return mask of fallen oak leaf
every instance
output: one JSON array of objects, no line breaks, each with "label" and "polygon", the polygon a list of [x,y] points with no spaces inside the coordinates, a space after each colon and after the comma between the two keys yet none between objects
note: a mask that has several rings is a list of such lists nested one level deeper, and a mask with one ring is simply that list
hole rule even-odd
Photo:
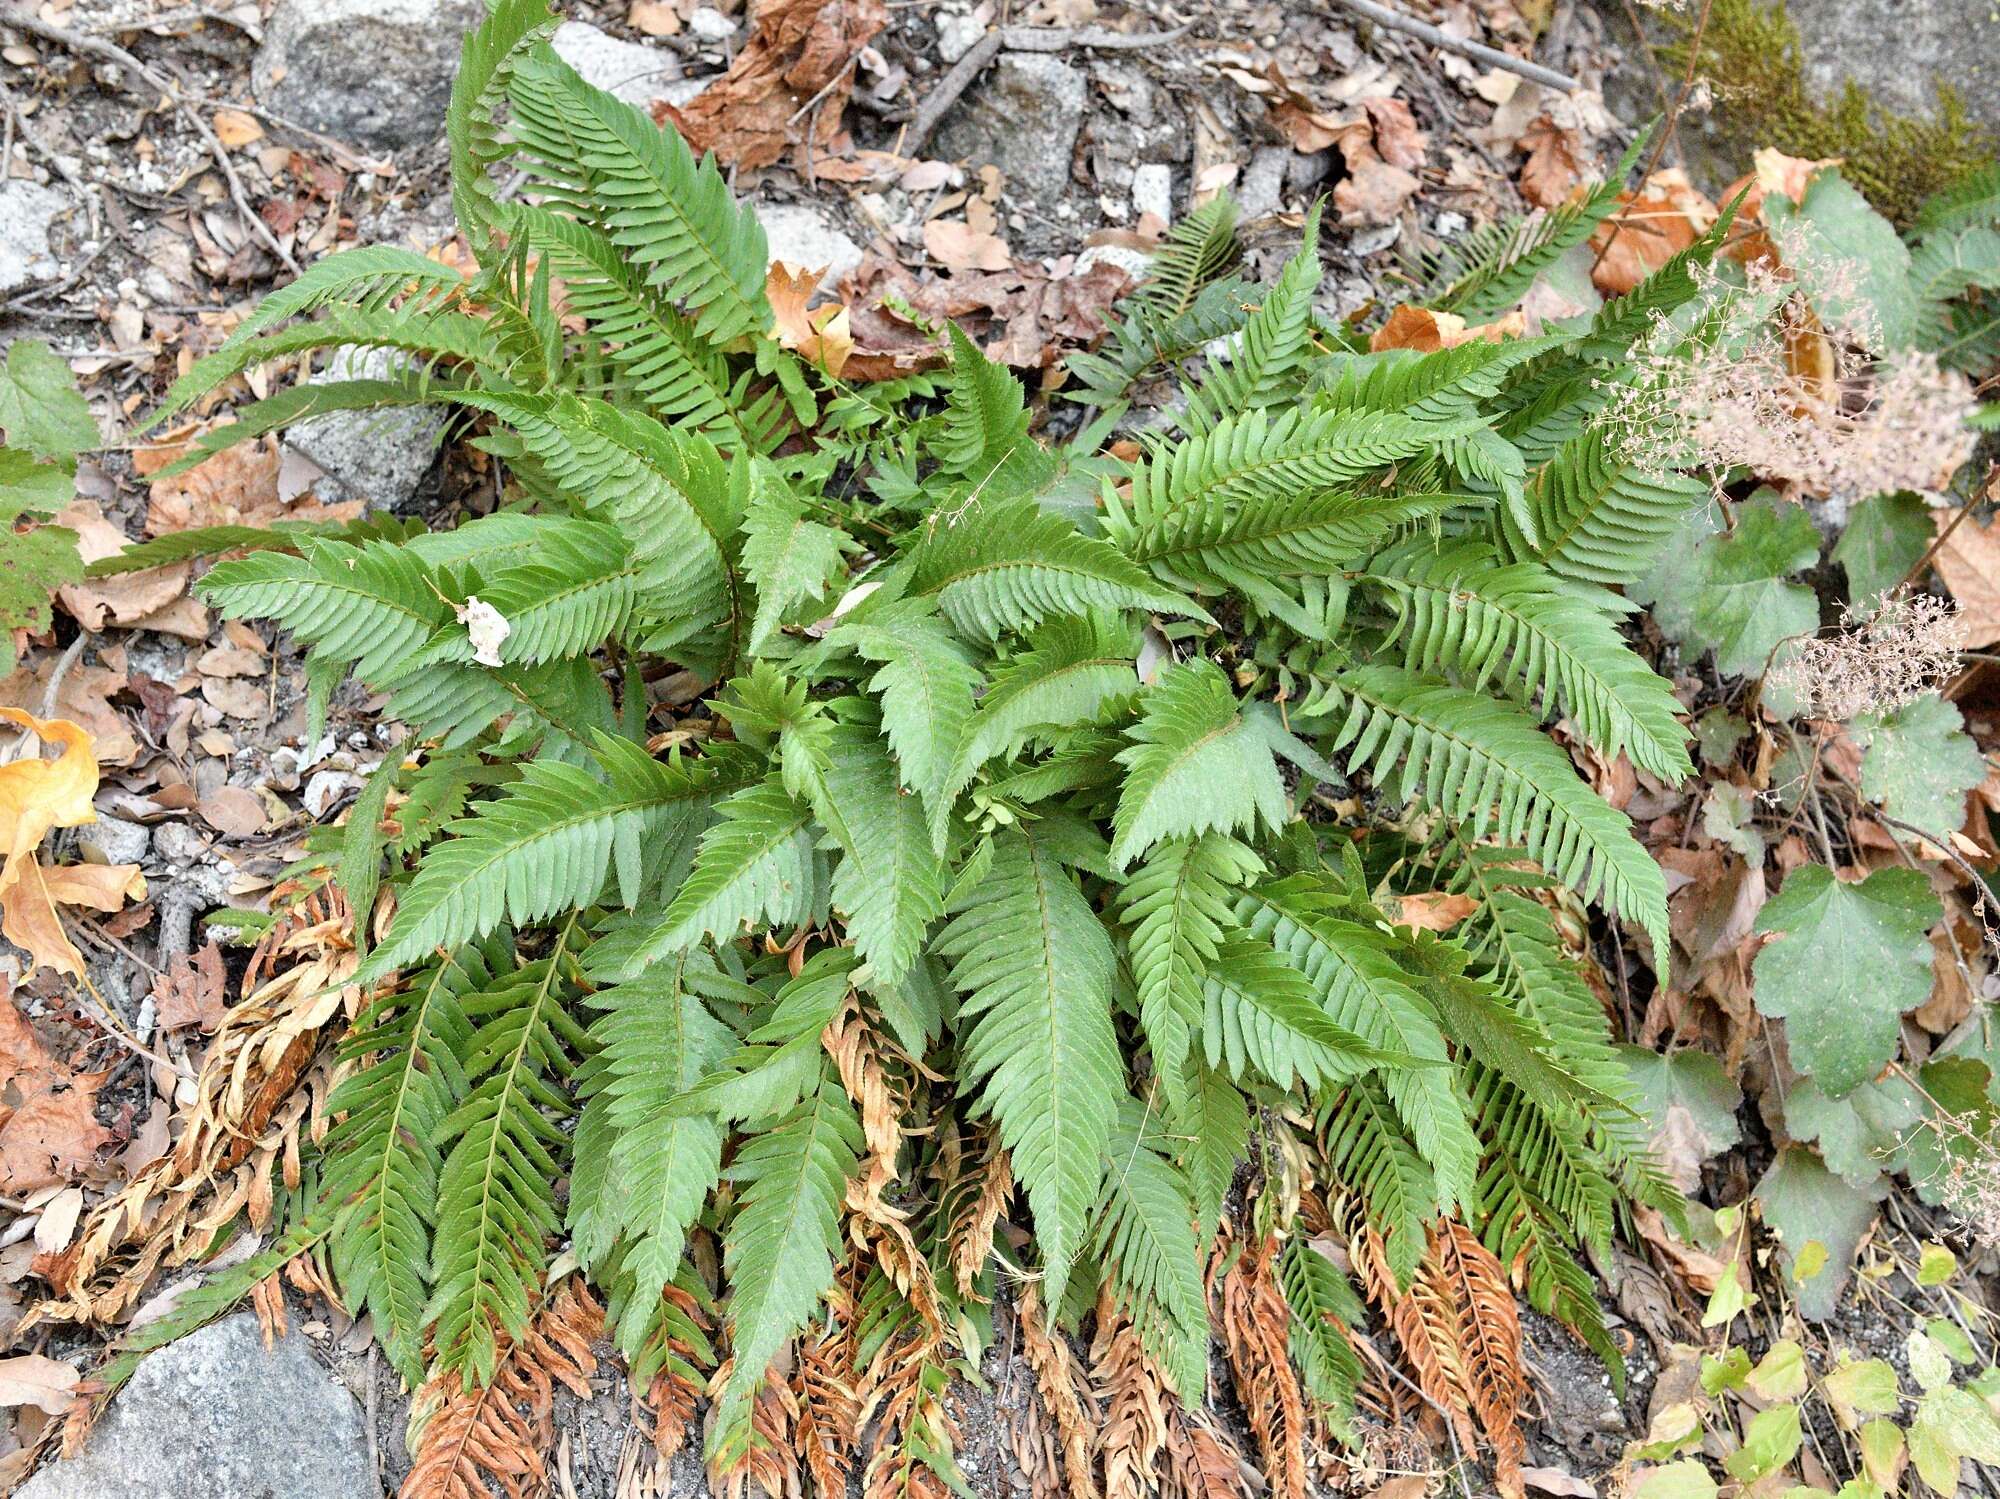
[{"label": "fallen oak leaf", "polygon": [[1370,352],[1400,349],[1431,353],[1476,341],[1499,342],[1508,337],[1521,336],[1525,331],[1525,319],[1518,309],[1488,324],[1468,325],[1462,317],[1404,303],[1394,309],[1383,326],[1370,336]]},{"label": "fallen oak leaf", "polygon": [[1714,204],[1694,187],[1683,169],[1676,167],[1655,172],[1637,191],[1620,194],[1620,210],[1597,228],[1588,243],[1597,258],[1592,273],[1593,284],[1607,296],[1625,296],[1674,255],[1688,248],[1715,222],[1718,212]]},{"label": "fallen oak leaf", "polygon": [[824,269],[810,270],[786,261],[773,261],[767,273],[766,294],[774,312],[771,334],[781,345],[838,378],[855,347],[848,307],[838,303],[810,310],[807,305],[825,273]]},{"label": "fallen oak leaf", "polygon": [[980,232],[963,221],[934,219],[924,225],[924,241],[926,252],[941,265],[954,270],[1007,271],[1012,263],[1009,247],[995,235]]},{"label": "fallen oak leaf", "polygon": [[83,959],[63,928],[59,912],[65,906],[85,906],[107,914],[121,910],[128,899],[141,900],[146,896],[146,883],[138,865],[86,865],[56,866],[32,862],[24,867],[22,880],[7,889],[0,910],[0,935],[29,954],[35,968],[46,967],[81,979],[85,973]]}]

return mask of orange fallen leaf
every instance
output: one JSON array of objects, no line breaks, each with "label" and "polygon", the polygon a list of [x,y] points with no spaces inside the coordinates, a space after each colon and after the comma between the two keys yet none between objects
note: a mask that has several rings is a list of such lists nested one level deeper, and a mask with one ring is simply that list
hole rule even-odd
[{"label": "orange fallen leaf", "polygon": [[[191,568],[185,562],[63,586],[56,595],[65,610],[87,631],[99,632],[107,622],[127,626],[164,608],[183,594]],[[133,545],[120,529],[105,518],[95,502],[76,500],[56,517],[57,522],[77,532],[79,553],[87,563],[113,557]]]},{"label": "orange fallen leaf", "polygon": [[1525,317],[1516,310],[1491,323],[1469,326],[1462,317],[1407,304],[1394,308],[1386,323],[1370,337],[1370,352],[1401,349],[1430,353],[1475,341],[1499,342],[1506,337],[1521,336],[1525,331]]},{"label": "orange fallen leaf", "polygon": [[225,148],[233,150],[257,141],[264,136],[263,126],[255,117],[245,112],[231,109],[218,109],[212,118],[213,129],[217,138]]},{"label": "orange fallen leaf", "polygon": [[1519,147],[1528,153],[1520,175],[1519,184],[1523,198],[1539,207],[1553,210],[1566,201],[1582,179],[1585,168],[1585,151],[1575,131],[1558,125],[1546,114],[1537,116],[1520,138]]},{"label": "orange fallen leaf", "polygon": [[773,308],[774,320],[771,334],[783,348],[793,351],[838,378],[854,348],[849,312],[845,304],[831,304],[810,310],[807,305],[824,275],[824,268],[812,271],[785,261],[773,262],[767,273],[767,298]]},{"label": "orange fallen leaf", "polygon": [[78,1074],[51,1055],[13,1003],[0,993],[0,1192],[20,1194],[66,1183],[94,1165],[96,1152],[113,1139],[110,1133],[95,1118],[95,1096],[106,1074]]},{"label": "orange fallen leaf", "polygon": [[1448,932],[1479,908],[1478,901],[1465,893],[1427,892],[1400,897],[1394,917],[1397,923],[1420,930]]},{"label": "orange fallen leaf", "polygon": [[995,235],[980,232],[963,222],[935,218],[923,226],[926,252],[941,265],[956,270],[1005,271],[1011,264],[1010,248]]},{"label": "orange fallen leaf", "polygon": [[1620,194],[1621,209],[1594,232],[1588,244],[1598,258],[1591,277],[1598,290],[1608,296],[1621,296],[1630,292],[1663,263],[1689,246],[1716,221],[1717,207],[1690,182],[1684,170],[1676,167],[1655,172],[1637,192]]},{"label": "orange fallen leaf", "polygon": [[0,934],[29,954],[35,967],[46,967],[80,978],[84,973],[83,958],[64,931],[59,914],[60,907],[83,906],[109,914],[120,910],[128,899],[143,900],[147,887],[139,866],[81,864],[61,867],[32,861],[24,866],[22,880],[6,889],[0,912]]},{"label": "orange fallen leaf", "polygon": [[1719,201],[1726,204],[1740,192],[1745,193],[1726,254],[1744,265],[1761,259],[1775,266],[1783,260],[1763,223],[1762,206],[1772,193],[1800,203],[1813,177],[1822,169],[1839,164],[1840,158],[1813,160],[1788,156],[1772,148],[1762,148],[1753,154],[1753,171],[1736,180],[1723,193]]}]

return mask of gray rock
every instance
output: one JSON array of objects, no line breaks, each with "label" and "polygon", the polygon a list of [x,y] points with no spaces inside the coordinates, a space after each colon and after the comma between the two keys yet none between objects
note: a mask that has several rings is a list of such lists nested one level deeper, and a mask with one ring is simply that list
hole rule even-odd
[{"label": "gray rock", "polygon": [[[362,499],[373,509],[403,510],[413,502],[433,466],[446,415],[427,406],[354,411],[336,411],[301,422],[286,433],[285,447],[309,460],[323,475],[311,486],[323,503]],[[395,357],[384,349],[356,353],[342,348],[311,383],[360,378],[385,378],[395,373]]]},{"label": "gray rock", "polygon": [[318,131],[373,150],[397,150],[439,138],[464,35],[485,17],[484,0],[283,0],[270,21],[253,67],[253,87],[263,105]]},{"label": "gray rock", "polygon": [[972,15],[944,13],[936,16],[934,23],[938,37],[938,48],[941,59],[948,64],[955,63],[968,52],[985,32],[986,24]]},{"label": "gray rock", "polygon": [[585,81],[642,110],[664,94],[668,83],[681,81],[681,61],[675,53],[616,38],[589,24],[571,21],[560,26],[552,37],[553,48]]},{"label": "gray rock", "polygon": [[714,8],[705,6],[695,9],[688,19],[688,30],[696,37],[709,42],[719,42],[735,34],[739,23]]},{"label": "gray rock", "polygon": [[12,293],[32,282],[46,282],[55,279],[59,265],[50,248],[49,233],[57,218],[69,207],[68,197],[54,188],[23,180],[0,182],[0,295]]},{"label": "gray rock", "polygon": [[107,864],[128,864],[140,862],[147,854],[152,839],[145,825],[100,813],[95,822],[82,826],[77,835],[79,846],[96,851]]},{"label": "gray rock", "polygon": [[1172,167],[1165,163],[1147,163],[1138,166],[1133,173],[1131,195],[1133,208],[1140,215],[1150,213],[1167,222],[1173,221],[1172,196]]},{"label": "gray rock", "polygon": [[240,1312],[149,1355],[99,1423],[81,1454],[50,1466],[17,1491],[18,1499],[362,1499],[379,1493],[358,1404],[317,1362],[296,1330],[267,1354],[254,1316]]},{"label": "gray rock", "polygon": [[1287,168],[1294,154],[1288,147],[1270,146],[1257,148],[1237,188],[1236,194],[1243,221],[1253,221],[1277,212]]},{"label": "gray rock", "polygon": [[1935,113],[1934,79],[1956,89],[1973,120],[2000,131],[2000,12],[1990,0],[1790,0],[1786,10],[1799,29],[1808,83],[1823,97],[1835,98],[1849,77],[1861,84],[1877,102],[1905,116]]},{"label": "gray rock", "polygon": [[766,233],[770,261],[784,260],[811,269],[826,268],[823,284],[830,288],[861,262],[863,250],[851,237],[827,221],[817,210],[802,204],[757,205],[756,213]]},{"label": "gray rock", "polygon": [[1069,190],[1073,155],[1085,109],[1086,83],[1082,72],[1047,53],[1002,53],[983,80],[945,117],[932,150],[938,157],[999,166],[1012,193],[1051,206]]}]

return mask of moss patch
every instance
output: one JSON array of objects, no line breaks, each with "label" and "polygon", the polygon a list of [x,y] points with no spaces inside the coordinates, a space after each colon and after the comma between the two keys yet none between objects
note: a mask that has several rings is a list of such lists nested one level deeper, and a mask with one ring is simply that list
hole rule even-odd
[{"label": "moss patch", "polygon": [[[1747,164],[1751,152],[1766,145],[1805,158],[1843,157],[1845,174],[1879,210],[1900,224],[1909,222],[1926,199],[1996,160],[1994,136],[1968,118],[1960,96],[1946,85],[1938,84],[1936,118],[1904,116],[1880,106],[1851,78],[1831,100],[1817,95],[1807,80],[1800,33],[1781,0],[1715,0],[1700,48],[1699,76],[1709,79],[1716,96],[1715,122],[1721,142]],[[1670,13],[1667,19],[1677,35],[1660,49],[1662,58],[1676,74],[1685,70],[1694,28],[1693,14]]]}]

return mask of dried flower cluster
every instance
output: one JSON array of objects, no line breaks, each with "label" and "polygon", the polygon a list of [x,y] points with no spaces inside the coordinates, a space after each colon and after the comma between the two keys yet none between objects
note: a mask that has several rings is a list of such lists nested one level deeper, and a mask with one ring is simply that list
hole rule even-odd
[{"label": "dried flower cluster", "polygon": [[1959,1218],[1978,1244],[2000,1248],[2000,1152],[1991,1141],[1984,1121],[1941,1112],[1925,1121],[1925,1127],[1934,1130],[1950,1162],[1939,1184],[1942,1203]]},{"label": "dried flower cluster", "polygon": [[[1636,388],[1601,417],[1629,461],[1655,468],[1704,468],[1719,474],[1738,469],[1818,495],[1941,490],[1970,455],[1973,437],[1964,424],[1976,405],[1969,383],[1927,354],[1903,353],[1877,358],[1881,343],[1871,309],[1847,263],[1817,261],[1801,276],[1764,261],[1750,263],[1741,286],[1728,284],[1712,267],[1691,272],[1703,286],[1698,320],[1657,316],[1654,330],[1635,347]],[[1800,283],[1812,286],[1820,314],[1797,292]],[[1804,257],[1789,249],[1785,257],[1796,267]]]},{"label": "dried flower cluster", "polygon": [[1809,640],[1770,674],[1770,683],[1796,696],[1808,715],[1843,722],[1865,712],[1886,712],[1903,705],[1939,685],[1955,671],[1963,633],[1952,603],[1931,595],[1897,596],[1887,599],[1872,617],[1857,621],[1851,609],[1844,611],[1839,633]]}]

